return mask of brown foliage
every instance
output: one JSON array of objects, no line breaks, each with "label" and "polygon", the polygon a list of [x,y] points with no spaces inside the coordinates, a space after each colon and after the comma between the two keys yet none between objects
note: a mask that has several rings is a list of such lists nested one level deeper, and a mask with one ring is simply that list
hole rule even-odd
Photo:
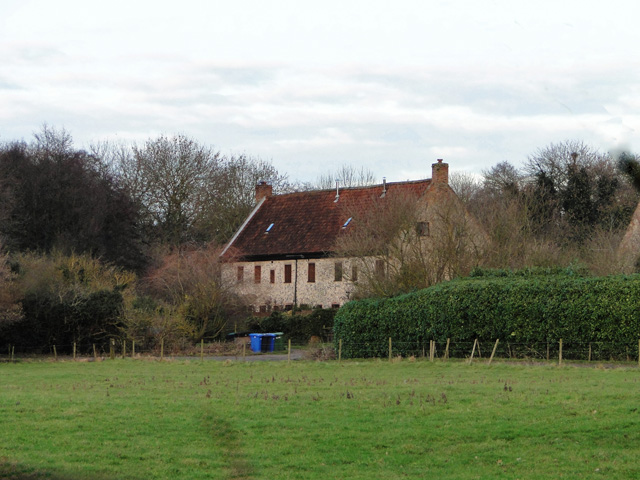
[{"label": "brown foliage", "polygon": [[19,321],[22,317],[22,309],[18,299],[18,294],[15,282],[15,276],[10,270],[8,262],[8,256],[2,253],[2,246],[0,243],[0,327]]},{"label": "brown foliage", "polygon": [[353,218],[353,227],[339,238],[336,249],[336,256],[358,259],[359,278],[357,284],[356,297],[389,296],[427,287],[440,281],[467,274],[477,264],[484,237],[453,192],[447,190],[430,196],[420,197],[406,193],[387,196],[369,203],[366,208],[347,213]]},{"label": "brown foliage", "polygon": [[215,337],[222,331],[231,312],[238,307],[239,301],[228,286],[223,282],[221,273],[222,263],[219,256],[221,250],[218,246],[211,244],[204,248],[187,250],[175,249],[164,256],[160,265],[151,271],[144,280],[145,290],[153,297],[166,305],[165,311],[171,311],[170,317],[180,323],[182,332],[196,342],[205,336]]}]

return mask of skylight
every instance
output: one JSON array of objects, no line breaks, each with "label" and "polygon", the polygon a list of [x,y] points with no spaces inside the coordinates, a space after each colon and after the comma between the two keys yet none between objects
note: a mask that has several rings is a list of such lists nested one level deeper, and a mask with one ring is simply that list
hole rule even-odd
[{"label": "skylight", "polygon": [[274,223],[271,223],[268,227],[265,232],[265,234],[269,233],[272,228],[274,225]]},{"label": "skylight", "polygon": [[342,227],[343,229],[347,227],[351,221],[352,219],[352,217],[349,217],[347,221],[346,221]]}]

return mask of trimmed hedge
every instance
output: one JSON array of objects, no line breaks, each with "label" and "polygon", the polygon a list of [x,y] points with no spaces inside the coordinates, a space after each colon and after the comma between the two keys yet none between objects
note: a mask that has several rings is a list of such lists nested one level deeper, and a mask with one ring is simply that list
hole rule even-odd
[{"label": "trimmed hedge", "polygon": [[413,355],[420,353],[430,340],[445,342],[450,337],[452,344],[470,344],[477,338],[481,341],[496,341],[529,344],[552,342],[579,343],[600,342],[632,347],[636,350],[640,329],[640,276],[580,277],[578,272],[563,272],[544,276],[538,273],[520,274],[505,272],[495,275],[491,273],[476,275],[472,278],[442,283],[421,291],[386,299],[369,299],[350,302],[339,310],[334,323],[334,337],[336,344],[342,339],[342,355],[346,358],[382,357],[388,355],[388,339],[392,337],[394,354]]}]

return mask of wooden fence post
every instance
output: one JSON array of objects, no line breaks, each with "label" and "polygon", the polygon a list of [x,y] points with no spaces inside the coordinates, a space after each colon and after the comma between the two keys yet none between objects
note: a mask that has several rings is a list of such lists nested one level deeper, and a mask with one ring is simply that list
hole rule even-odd
[{"label": "wooden fence post", "polygon": [[112,361],[115,357],[115,353],[114,350],[115,340],[112,338],[110,342],[110,358]]},{"label": "wooden fence post", "polygon": [[449,354],[450,338],[447,338],[446,346],[445,351],[444,358],[446,361],[449,357]]},{"label": "wooden fence post", "polygon": [[471,363],[473,359],[474,354],[476,347],[476,345],[478,341],[477,337],[474,341],[474,342],[470,358],[469,359],[468,364],[472,364]]},{"label": "wooden fence post", "polygon": [[132,358],[135,357],[135,340],[132,340]]},{"label": "wooden fence post", "polygon": [[561,366],[562,364],[562,359],[563,345],[563,341],[561,338],[559,341],[559,364],[557,365]]},{"label": "wooden fence post", "polygon": [[289,337],[288,344],[288,363],[292,362],[291,361],[291,340]]},{"label": "wooden fence post", "polygon": [[205,340],[201,339],[201,348],[200,350],[201,362],[203,362],[204,350],[204,341]]},{"label": "wooden fence post", "polygon": [[493,359],[498,346],[499,340],[500,339],[496,339],[496,341],[491,354],[488,364],[490,365]]},{"label": "wooden fence post", "polygon": [[12,345],[11,348],[11,360],[12,364],[14,362],[14,358],[15,346]]},{"label": "wooden fence post", "polygon": [[341,363],[342,347],[342,339],[339,339],[339,343],[338,358],[339,363]]},{"label": "wooden fence post", "polygon": [[429,358],[430,362],[432,362],[434,361],[435,351],[435,342],[434,340],[430,340],[430,345]]},{"label": "wooden fence post", "polygon": [[123,339],[122,346],[122,358],[124,359],[126,356],[126,340]]},{"label": "wooden fence post", "polygon": [[160,359],[163,360],[164,354],[164,338],[161,338],[161,350]]},{"label": "wooden fence post", "polygon": [[389,362],[393,361],[392,360],[392,340],[390,336],[389,338]]},{"label": "wooden fence post", "polygon": [[97,361],[97,357],[96,348],[95,344],[93,344],[93,353],[94,361]]},{"label": "wooden fence post", "polygon": [[247,360],[246,359],[246,342],[243,342],[243,351],[242,355],[243,357],[243,361]]},{"label": "wooden fence post", "polygon": [[76,342],[73,342],[73,359],[75,362],[76,358]]},{"label": "wooden fence post", "polygon": [[592,345],[590,341],[589,346],[588,355],[588,359],[589,363],[591,361],[592,353]]},{"label": "wooden fence post", "polygon": [[53,345],[54,357],[54,358],[57,362],[57,352],[56,347],[57,346]]}]

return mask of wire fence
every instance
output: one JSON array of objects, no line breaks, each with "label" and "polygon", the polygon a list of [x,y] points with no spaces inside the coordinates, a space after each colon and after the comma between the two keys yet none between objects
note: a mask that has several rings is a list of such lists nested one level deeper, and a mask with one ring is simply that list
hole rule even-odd
[{"label": "wire fence", "polygon": [[431,360],[452,358],[491,361],[495,359],[512,360],[526,360],[556,362],[571,361],[582,362],[637,362],[640,367],[640,340],[636,343],[622,343],[597,341],[591,342],[567,342],[562,340],[539,343],[524,343],[504,341],[499,339],[481,341],[476,339],[472,342],[437,341],[421,342],[395,342],[391,337],[387,343],[358,343],[338,341],[338,359],[355,357],[374,358],[390,358],[405,357],[427,358]]},{"label": "wire fence", "polygon": [[[291,357],[292,352],[298,351],[294,359],[304,358],[320,360],[341,360],[355,358],[374,358],[394,360],[413,357],[430,360],[465,359],[469,361],[490,363],[495,360],[524,360],[559,363],[567,362],[609,362],[636,363],[640,367],[640,343],[593,342],[566,342],[562,340],[539,343],[521,343],[498,340],[466,342],[443,341],[415,342],[397,342],[390,338],[385,344],[344,342],[340,340],[330,343],[318,342],[302,344],[275,338],[271,344],[257,346],[247,338],[233,341],[203,342],[193,345],[164,344],[163,340],[152,346],[142,346],[134,341],[114,339],[106,344],[98,344],[24,345],[0,345],[0,362],[30,359],[53,359],[100,360],[120,358],[220,358],[224,357],[233,359],[244,358],[267,354]],[[300,351],[304,351],[306,355],[300,355]]]},{"label": "wire fence", "polygon": [[[31,359],[50,360],[68,360],[97,361],[120,358],[156,358],[160,359],[171,358],[227,358],[234,359],[259,356],[267,354],[278,355],[284,357],[290,356],[294,350],[307,349],[331,349],[331,345],[323,342],[299,344],[279,338],[267,343],[252,344],[248,336],[232,341],[201,342],[197,344],[169,342],[159,341],[151,345],[130,340],[114,339],[104,344],[74,343],[70,344],[32,345],[0,345],[0,362],[27,360]],[[298,359],[302,356],[298,353],[293,359]]]}]

